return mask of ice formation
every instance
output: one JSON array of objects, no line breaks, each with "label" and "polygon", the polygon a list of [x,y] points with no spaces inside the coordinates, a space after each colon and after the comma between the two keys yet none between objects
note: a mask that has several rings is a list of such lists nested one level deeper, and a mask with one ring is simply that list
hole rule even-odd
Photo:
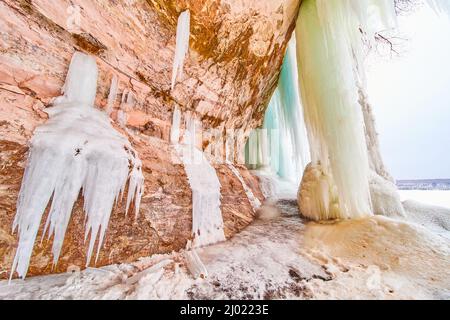
[{"label": "ice formation", "polygon": [[363,89],[360,89],[359,93],[360,97],[359,102],[362,108],[366,138],[370,170],[369,181],[369,187],[371,198],[373,213],[377,215],[391,216],[404,216],[405,214],[395,182],[386,169],[381,156],[378,136],[375,127],[375,121],[371,106],[368,101],[368,98]]},{"label": "ice formation", "polygon": [[113,75],[111,82],[109,93],[107,101],[106,109],[105,109],[107,114],[110,115],[114,106],[114,103],[116,99],[118,90],[118,83],[119,85],[118,79],[116,75]]},{"label": "ice formation", "polygon": [[299,184],[304,169],[309,159],[309,153],[307,136],[298,87],[297,64],[295,49],[296,43],[294,38],[289,43],[282,67],[278,86],[275,91],[269,103],[264,119],[263,128],[255,130],[251,133],[249,139],[246,149],[247,158],[246,163],[253,169],[264,168],[268,168],[282,178],[293,182]]},{"label": "ice formation", "polygon": [[[372,212],[369,189],[369,166],[361,107],[358,102],[358,85],[366,83],[363,64],[364,54],[363,37],[370,43],[374,41],[376,32],[397,26],[393,0],[345,0],[339,1],[317,0],[305,0],[302,4],[296,27],[297,45],[297,56],[299,71],[299,83],[304,109],[312,160],[308,177],[315,180],[303,180],[299,194],[300,206],[310,208],[303,215],[316,220],[339,218],[352,218],[370,215]],[[307,189],[312,186],[316,192]]]},{"label": "ice formation", "polygon": [[208,273],[206,268],[202,261],[198,255],[195,249],[193,249],[185,252],[186,265],[192,276],[196,279],[200,278],[204,279],[208,277]]},{"label": "ice formation", "polygon": [[176,106],[174,110],[173,115],[172,124],[170,134],[170,142],[173,144],[177,144],[179,141],[180,131],[181,117],[181,113],[178,107]]},{"label": "ice formation", "polygon": [[246,183],[244,179],[239,171],[231,162],[227,161],[227,165],[233,173],[238,179],[242,185],[248,199],[253,209],[256,210],[260,208],[261,204],[260,200],[256,197],[251,189]]},{"label": "ice formation", "polygon": [[225,240],[223,219],[220,206],[220,201],[221,195],[220,191],[221,187],[215,168],[209,162],[202,151],[196,147],[198,123],[192,114],[185,117],[186,123],[186,129],[184,133],[181,145],[176,145],[175,147],[182,160],[192,192],[192,226],[193,240],[192,247],[195,248],[205,246]]},{"label": "ice formation", "polygon": [[178,19],[176,37],[176,47],[174,60],[173,65],[171,84],[171,88],[173,91],[177,78],[182,75],[184,62],[187,53],[189,49],[190,25],[190,11],[186,10],[181,13]]},{"label": "ice formation", "polygon": [[42,236],[54,237],[52,250],[54,266],[58,260],[73,207],[82,189],[84,200],[84,210],[86,215],[85,240],[90,236],[87,258],[88,265],[97,239],[97,257],[102,246],[112,209],[122,198],[128,183],[128,193],[126,203],[127,213],[134,199],[134,209],[137,216],[143,189],[143,177],[140,159],[128,140],[114,129],[107,114],[94,108],[97,79],[97,66],[94,58],[78,52],[73,56],[63,90],[63,96],[56,99],[54,105],[46,110],[49,115],[49,121],[36,129],[30,143],[30,151],[17,204],[17,211],[13,224],[13,232],[18,228],[19,242],[12,268],[11,277],[16,270],[20,277],[25,278],[34,244],[45,209],[51,203],[48,216]]}]

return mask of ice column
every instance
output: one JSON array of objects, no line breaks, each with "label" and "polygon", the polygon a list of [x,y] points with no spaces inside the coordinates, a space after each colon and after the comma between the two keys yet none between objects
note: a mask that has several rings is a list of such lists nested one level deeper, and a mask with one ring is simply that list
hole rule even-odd
[{"label": "ice column", "polygon": [[397,24],[393,0],[343,0],[339,1],[319,0],[304,0],[301,7],[296,29],[297,43],[297,56],[299,71],[299,82],[311,151],[312,162],[306,170],[299,193],[299,203],[302,214],[316,220],[363,217],[372,213],[369,189],[369,167],[361,107],[358,102],[358,83],[364,82],[363,63],[364,56],[363,37],[370,43],[374,41],[376,32],[393,27]]}]

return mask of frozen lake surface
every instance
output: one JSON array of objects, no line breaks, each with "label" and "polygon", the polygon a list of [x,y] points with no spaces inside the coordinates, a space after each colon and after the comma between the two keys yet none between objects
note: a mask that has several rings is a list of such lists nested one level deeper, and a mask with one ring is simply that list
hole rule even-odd
[{"label": "frozen lake surface", "polygon": [[450,190],[400,190],[401,201],[409,200],[413,200],[427,204],[449,208],[450,208]]}]

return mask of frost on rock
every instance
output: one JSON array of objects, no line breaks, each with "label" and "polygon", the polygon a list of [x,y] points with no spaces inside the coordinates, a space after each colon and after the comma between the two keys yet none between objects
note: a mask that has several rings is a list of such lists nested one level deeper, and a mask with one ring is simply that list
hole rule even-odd
[{"label": "frost on rock", "polygon": [[[297,43],[297,56],[299,71],[299,83],[310,145],[312,164],[321,174],[316,175],[319,180],[314,183],[302,183],[302,189],[310,185],[319,189],[329,186],[330,190],[324,190],[314,198],[314,192],[300,189],[300,193],[308,194],[311,204],[300,204],[300,206],[322,208],[326,211],[311,212],[310,218],[317,220],[329,219],[333,217],[346,219],[366,216],[372,213],[369,188],[369,165],[361,107],[358,102],[358,85],[366,83],[363,62],[364,56],[363,36],[369,44],[374,41],[376,32],[397,26],[393,0],[345,0],[339,1],[317,0],[306,0],[302,3],[296,29]],[[331,213],[325,209],[330,207],[328,202],[317,205],[320,201],[329,201],[328,195],[337,195],[337,203],[333,200],[333,209],[338,208],[338,212]]]},{"label": "frost on rock", "polygon": [[127,139],[113,128],[108,115],[93,107],[95,97],[97,78],[97,66],[94,58],[78,52],[73,56],[63,90],[64,95],[56,99],[54,105],[46,110],[50,120],[36,129],[30,143],[30,151],[18,199],[16,215],[13,224],[13,232],[18,228],[19,242],[12,267],[11,278],[15,270],[22,279],[26,276],[34,244],[45,209],[51,203],[48,216],[42,236],[53,237],[53,262],[56,266],[60,254],[72,210],[81,190],[84,198],[84,210],[86,215],[85,240],[90,236],[87,257],[87,265],[90,261],[97,238],[97,257],[102,246],[112,209],[121,200],[128,183],[128,193],[126,203],[127,213],[134,199],[135,214],[138,215],[144,180],[140,161],[136,152]]},{"label": "frost on rock", "polygon": [[195,248],[205,246],[226,240],[223,229],[224,225],[220,205],[221,191],[220,193],[221,185],[215,169],[209,162],[202,151],[196,147],[197,122],[193,116],[186,117],[186,128],[181,145],[176,145],[175,147],[180,155],[185,169],[192,192],[192,226],[193,240],[192,247]]},{"label": "frost on rock", "polygon": [[187,53],[189,49],[190,25],[190,11],[186,10],[180,14],[177,25],[176,40],[176,44],[175,55],[173,65],[171,84],[171,90],[174,89],[177,78],[182,75],[184,62]]}]

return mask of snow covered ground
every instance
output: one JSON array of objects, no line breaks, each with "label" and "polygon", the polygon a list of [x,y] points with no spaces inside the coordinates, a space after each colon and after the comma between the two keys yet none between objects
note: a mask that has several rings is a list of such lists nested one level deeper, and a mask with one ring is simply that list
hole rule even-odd
[{"label": "snow covered ground", "polygon": [[448,232],[450,210],[439,211],[444,223],[433,224],[434,209],[410,203],[406,210],[411,221],[395,220],[383,217],[374,217],[334,223],[314,223],[300,219],[295,199],[281,199],[268,209],[272,213],[277,210],[281,214],[264,214],[244,231],[228,241],[196,250],[208,272],[208,277],[194,279],[188,270],[186,262],[186,252],[181,252],[144,258],[132,264],[114,265],[98,269],[91,268],[81,272],[13,280],[10,286],[6,281],[0,283],[0,299],[321,299],[425,299],[450,299],[450,238],[442,235]]},{"label": "snow covered ground", "polygon": [[420,202],[431,205],[444,207],[450,209],[450,190],[400,190],[401,201],[412,200]]}]

